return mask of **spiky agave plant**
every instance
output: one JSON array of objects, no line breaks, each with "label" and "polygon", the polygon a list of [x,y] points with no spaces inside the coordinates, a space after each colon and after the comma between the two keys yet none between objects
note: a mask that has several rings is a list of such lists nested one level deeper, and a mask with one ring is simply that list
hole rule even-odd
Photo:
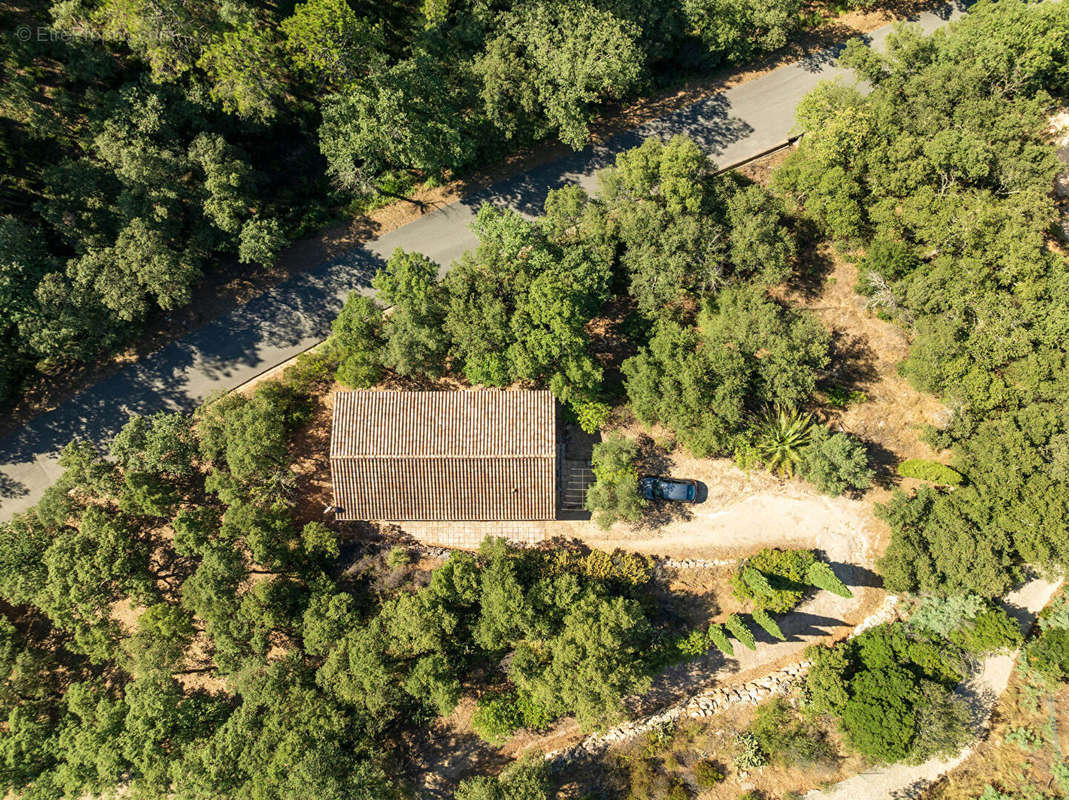
[{"label": "spiky agave plant", "polygon": [[772,472],[782,477],[792,477],[801,461],[802,453],[810,441],[812,428],[812,415],[793,409],[777,407],[766,410],[757,428],[755,440],[755,446],[766,467]]}]

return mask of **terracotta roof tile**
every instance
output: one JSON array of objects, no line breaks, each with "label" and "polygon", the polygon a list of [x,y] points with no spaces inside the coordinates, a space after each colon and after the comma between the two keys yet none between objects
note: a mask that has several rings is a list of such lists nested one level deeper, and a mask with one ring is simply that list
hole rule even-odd
[{"label": "terracotta roof tile", "polygon": [[335,397],[331,449],[331,469],[339,520],[552,520],[556,505],[556,447],[555,400],[547,391],[474,390],[443,392],[359,391],[338,393]]}]

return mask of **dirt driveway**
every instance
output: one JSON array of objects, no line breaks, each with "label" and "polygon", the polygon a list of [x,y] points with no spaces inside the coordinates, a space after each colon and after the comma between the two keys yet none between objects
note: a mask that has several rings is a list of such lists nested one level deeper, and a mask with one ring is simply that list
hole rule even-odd
[{"label": "dirt driveway", "polygon": [[702,482],[708,494],[699,504],[664,507],[662,517],[655,516],[649,526],[637,528],[621,522],[602,532],[591,522],[553,522],[551,532],[565,537],[579,539],[590,546],[605,550],[617,548],[680,559],[732,560],[765,547],[800,547],[821,550],[829,562],[871,568],[876,555],[875,546],[883,533],[883,524],[874,518],[867,500],[824,496],[799,480],[782,481],[762,471],[744,472],[727,459],[696,459],[684,454],[673,454],[669,474]]}]

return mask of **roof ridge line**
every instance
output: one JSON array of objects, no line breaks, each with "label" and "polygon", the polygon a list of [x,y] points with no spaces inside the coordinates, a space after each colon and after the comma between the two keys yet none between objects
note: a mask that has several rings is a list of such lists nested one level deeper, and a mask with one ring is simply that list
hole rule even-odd
[{"label": "roof ridge line", "polygon": [[330,458],[335,459],[345,459],[356,458],[368,460],[372,459],[385,460],[438,459],[461,459],[470,460],[493,459],[497,460],[508,459],[557,458],[556,447],[553,452],[526,453],[516,454],[468,454],[464,453],[444,454],[391,454],[331,453]]}]

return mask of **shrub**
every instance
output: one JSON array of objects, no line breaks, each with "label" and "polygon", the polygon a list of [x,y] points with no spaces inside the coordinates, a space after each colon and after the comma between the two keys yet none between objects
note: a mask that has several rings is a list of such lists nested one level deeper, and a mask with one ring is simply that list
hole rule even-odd
[{"label": "shrub", "polygon": [[535,731],[544,729],[556,719],[553,711],[538,701],[530,693],[519,690],[516,694],[515,706],[520,716],[523,727]]},{"label": "shrub", "polygon": [[508,767],[498,776],[479,776],[461,782],[454,795],[454,800],[547,800],[549,796],[549,783],[548,766],[543,758],[536,756],[528,756]]},{"label": "shrub", "polygon": [[[741,600],[752,600],[755,606],[763,608],[773,613],[783,614],[793,609],[802,599],[808,586],[807,574],[809,568],[816,560],[815,554],[808,550],[794,550],[764,549],[742,562],[732,581],[735,596]],[[755,592],[753,587],[743,579],[747,569],[752,569],[762,573],[771,591],[767,594]]]},{"label": "shrub", "polygon": [[758,706],[750,731],[771,762],[784,765],[826,763],[834,759],[834,752],[819,729],[806,723],[780,698],[775,698]]},{"label": "shrub", "polygon": [[806,678],[806,693],[810,709],[836,715],[847,742],[867,758],[877,762],[894,762],[908,757],[922,760],[929,755],[948,752],[968,736],[969,711],[952,691],[964,674],[960,651],[941,639],[931,641],[911,635],[908,628],[900,623],[876,626],[854,638],[831,647],[813,647],[807,653],[814,662]]},{"label": "shrub", "polygon": [[944,598],[931,596],[924,598],[918,605],[908,620],[908,625],[912,628],[933,633],[947,638],[951,632],[974,618],[987,607],[987,601],[975,594],[962,594]]},{"label": "shrub", "polygon": [[709,642],[727,656],[733,656],[734,650],[727,635],[724,630],[723,626],[717,623],[711,623],[708,628],[707,635]]},{"label": "shrub", "polygon": [[825,393],[825,405],[832,408],[839,409],[845,409],[851,405],[863,404],[868,401],[867,395],[863,392],[859,390],[850,390],[842,386],[834,385],[827,389]]},{"label": "shrub", "polygon": [[752,592],[754,597],[772,597],[773,591],[766,577],[759,571],[751,566],[747,565],[741,569],[741,578],[746,587]]},{"label": "shrub", "polygon": [[691,657],[699,655],[705,652],[708,648],[708,643],[706,633],[700,630],[693,630],[688,634],[681,637],[677,643],[677,650],[684,656]]},{"label": "shrub", "polygon": [[810,443],[803,453],[799,467],[802,477],[826,494],[838,495],[850,490],[863,490],[871,487],[874,472],[868,465],[867,450],[861,441],[845,433],[832,433],[826,426],[815,426],[810,437]]},{"label": "shrub", "polygon": [[485,696],[479,700],[472,718],[472,729],[478,736],[494,746],[499,746],[520,728],[528,728],[534,730],[545,728],[554,718],[551,712],[528,693],[522,690],[501,693]]},{"label": "shrub", "polygon": [[1047,628],[1026,647],[1026,662],[1031,673],[1048,683],[1055,684],[1069,679],[1069,630],[1061,628]]},{"label": "shrub", "polygon": [[1069,597],[1063,596],[1041,612],[1037,621],[1037,623],[1041,630],[1047,630],[1053,628],[1069,628]]},{"label": "shrub", "polygon": [[529,557],[541,560],[544,568],[552,574],[572,573],[601,582],[607,582],[631,586],[640,586],[649,582],[653,574],[653,560],[648,556],[617,549],[611,552],[593,549],[585,553],[578,549],[561,547],[550,551],[536,551],[528,553]]},{"label": "shrub", "polygon": [[984,610],[967,623],[950,633],[950,640],[968,652],[977,655],[985,655],[992,652],[1013,649],[1021,645],[1023,638],[1017,622],[1002,608],[992,607]]},{"label": "shrub", "polygon": [[812,429],[812,416],[793,409],[767,410],[764,418],[756,428],[754,442],[756,450],[766,468],[783,478],[793,476],[802,459],[803,452],[809,443]]},{"label": "shrub", "polygon": [[853,593],[835,574],[829,565],[820,561],[814,561],[806,570],[806,580],[814,586],[845,598],[853,597]]},{"label": "shrub", "polygon": [[482,739],[497,746],[518,729],[542,730],[556,718],[552,711],[545,706],[526,690],[516,689],[484,695],[479,701],[472,719],[472,728]]},{"label": "shrub", "polygon": [[921,700],[914,675],[900,666],[892,665],[885,668],[866,670],[857,674],[851,682],[851,696],[842,709],[841,724],[849,744],[867,758],[877,762],[894,762],[906,758],[910,753],[915,733],[914,713]]},{"label": "shrub", "polygon": [[1018,624],[1000,607],[994,606],[977,595],[961,595],[945,598],[927,597],[917,607],[908,621],[909,628],[930,632],[947,638],[955,644],[972,654],[979,655],[1020,646],[1022,638]]},{"label": "shrub", "polygon": [[406,566],[411,562],[411,556],[407,549],[401,546],[396,546],[391,548],[387,555],[386,560],[388,566],[395,569]]},{"label": "shrub", "polygon": [[756,737],[748,730],[737,735],[734,740],[735,752],[732,762],[738,771],[746,771],[768,765],[768,756],[762,749]]},{"label": "shrub", "polygon": [[292,388],[297,394],[308,395],[317,387],[326,385],[333,380],[335,371],[339,363],[332,340],[325,346],[300,354],[292,365],[283,371],[282,382]]},{"label": "shrub", "polygon": [[782,641],[786,638],[776,621],[763,609],[755,609],[752,615],[754,621],[772,637]]},{"label": "shrub", "polygon": [[690,795],[685,784],[681,778],[673,778],[670,783],[668,791],[665,796],[665,800],[690,800]]},{"label": "shrub", "polygon": [[492,745],[499,746],[522,726],[522,716],[517,706],[515,693],[506,693],[480,698],[472,718],[472,730],[481,738]]},{"label": "shrub", "polygon": [[756,650],[756,641],[753,634],[737,614],[731,614],[725,621],[725,626],[734,638],[741,644],[751,650]]},{"label": "shrub", "polygon": [[638,476],[635,464],[638,454],[638,447],[636,443],[620,434],[615,434],[594,446],[592,460],[596,483],[588,490],[584,507],[594,515],[595,522],[605,530],[618,520],[634,522],[640,519],[647,502],[638,495]]},{"label": "shrub", "polygon": [[601,428],[608,419],[611,413],[611,406],[605,402],[590,400],[579,400],[571,402],[570,406],[576,417],[577,423],[584,432],[593,434]]},{"label": "shrub", "polygon": [[756,446],[748,435],[739,435],[734,442],[732,458],[738,467],[747,472],[754,468],[763,467],[763,461],[761,455]]},{"label": "shrub", "polygon": [[1044,738],[1036,729],[1026,726],[1016,726],[1009,729],[1005,735],[1005,740],[1025,751],[1035,751],[1042,747],[1044,743]]},{"label": "shrub", "polygon": [[943,485],[957,486],[962,483],[963,477],[960,473],[950,467],[934,461],[922,459],[907,459],[899,464],[897,470],[898,474],[904,477],[914,478],[929,481],[936,484]]},{"label": "shrub", "polygon": [[948,757],[957,753],[973,736],[971,725],[973,715],[966,701],[953,691],[937,684],[922,685],[921,692],[922,698],[917,707],[914,715],[916,734],[911,750],[911,760],[919,762],[934,757]]},{"label": "shrub", "polygon": [[384,341],[382,337],[383,317],[382,311],[371,298],[353,292],[348,297],[333,325],[332,351],[337,354],[338,364],[336,375],[338,381],[350,387],[359,388],[370,387],[380,380],[384,372],[383,361]]},{"label": "shrub", "polygon": [[862,269],[875,271],[887,280],[896,280],[907,275],[920,265],[921,261],[909,244],[899,239],[876,239],[870,244],[860,265]]},{"label": "shrub", "polygon": [[725,774],[722,768],[715,762],[707,758],[696,763],[693,768],[693,773],[695,781],[699,788],[708,789],[714,787],[725,780]]}]

